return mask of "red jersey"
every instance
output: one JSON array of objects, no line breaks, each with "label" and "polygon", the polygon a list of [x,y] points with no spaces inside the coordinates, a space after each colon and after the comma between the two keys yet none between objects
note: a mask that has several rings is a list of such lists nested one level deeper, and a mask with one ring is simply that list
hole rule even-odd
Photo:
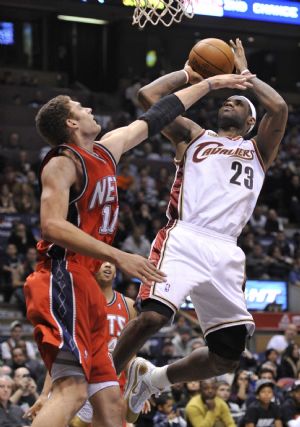
[{"label": "red jersey", "polygon": [[[129,321],[130,319],[130,315],[127,303],[125,297],[121,293],[114,291],[114,295],[112,300],[107,304],[107,314],[109,339],[108,344],[108,350],[112,353],[115,347],[122,330]],[[119,382],[122,393],[124,392],[125,385],[126,381],[126,376],[124,370],[119,376]]]},{"label": "red jersey", "polygon": [[[94,143],[93,150],[93,154],[85,149],[74,144],[73,143],[60,145],[51,150],[45,158],[42,164],[40,173],[42,173],[43,168],[49,161],[53,157],[61,155],[63,151],[69,150],[78,157],[82,166],[83,174],[83,181],[81,190],[79,194],[75,194],[71,187],[68,215],[67,220],[94,238],[108,244],[112,244],[116,231],[118,219],[118,199],[116,179],[116,164],[114,158],[107,148],[98,143]],[[43,260],[49,260],[49,258],[62,259],[80,264],[87,268],[90,272],[94,273],[98,271],[102,261],[73,252],[65,249],[45,240],[40,240],[36,246]]]},{"label": "red jersey", "polygon": [[125,297],[120,293],[114,290],[114,295],[111,301],[107,305],[107,312],[108,328],[109,338],[108,347],[110,352],[113,352],[117,341],[120,335],[122,330],[129,321],[130,317],[128,306]]}]

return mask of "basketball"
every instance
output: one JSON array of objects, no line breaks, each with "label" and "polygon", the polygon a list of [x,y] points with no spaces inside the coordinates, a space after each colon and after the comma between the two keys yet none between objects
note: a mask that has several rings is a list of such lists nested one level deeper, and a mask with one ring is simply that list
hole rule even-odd
[{"label": "basketball", "polygon": [[204,78],[212,77],[212,76],[220,74],[231,74],[234,68],[234,55],[230,46],[222,40],[214,38],[208,38],[200,41],[194,45],[189,54],[189,65]]}]

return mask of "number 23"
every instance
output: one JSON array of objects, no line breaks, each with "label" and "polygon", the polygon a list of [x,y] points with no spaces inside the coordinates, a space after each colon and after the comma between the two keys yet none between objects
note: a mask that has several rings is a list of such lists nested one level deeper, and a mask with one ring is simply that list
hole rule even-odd
[{"label": "number 23", "polygon": [[[243,164],[237,161],[234,161],[231,166],[232,170],[236,171],[235,173],[230,180],[230,183],[241,186],[242,182],[246,188],[251,190],[253,187],[254,172],[252,168],[250,166],[246,166],[244,169],[244,174],[243,171]],[[246,175],[244,179],[239,177],[243,174]]]}]

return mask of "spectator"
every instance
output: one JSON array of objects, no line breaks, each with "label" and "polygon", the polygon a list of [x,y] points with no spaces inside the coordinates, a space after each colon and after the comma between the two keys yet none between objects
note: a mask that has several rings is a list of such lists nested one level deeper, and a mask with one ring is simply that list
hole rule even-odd
[{"label": "spectator", "polygon": [[[259,372],[259,377],[258,381],[261,380],[267,380],[273,383],[273,397],[272,401],[276,403],[277,405],[281,405],[284,400],[284,395],[282,389],[276,385],[275,377],[274,372],[273,370],[266,367],[263,367]],[[255,402],[255,396],[251,396],[249,397],[251,398],[247,399],[246,406],[247,408],[254,400]]]},{"label": "spectator", "polygon": [[279,367],[278,361],[279,359],[279,355],[278,351],[273,348],[268,348],[265,352],[265,359],[259,368],[259,373],[265,366],[267,362],[268,364],[268,365],[267,369],[272,370],[275,380],[277,377],[277,375]]},{"label": "spectator", "polygon": [[5,375],[1,375],[0,378],[0,423],[1,427],[23,427],[31,424],[29,421],[24,419],[23,416],[24,413],[20,407],[10,402],[10,397],[12,393],[13,384],[13,380],[9,376]]},{"label": "spectator", "polygon": [[125,296],[130,298],[134,300],[136,300],[139,290],[140,281],[137,279],[131,279],[126,285],[124,291],[121,293],[124,293]]},{"label": "spectator", "polygon": [[253,248],[253,249],[248,255],[246,261],[246,265],[247,277],[251,278],[262,279],[267,279],[268,277],[267,270],[270,262],[270,258],[265,254],[263,248],[260,244],[256,243]]},{"label": "spectator", "polygon": [[176,408],[174,407],[174,403],[173,399],[171,395],[167,393],[162,393],[156,400],[157,411],[153,419],[153,427],[186,427],[187,423],[180,415]]},{"label": "spectator", "polygon": [[244,420],[245,424],[245,427],[263,426],[266,427],[282,427],[281,415],[280,414],[280,409],[278,405],[272,402],[273,396],[273,391],[274,383],[271,381],[262,379],[262,380],[257,381],[255,390],[256,394],[256,401],[249,406],[246,411]]},{"label": "spectator", "polygon": [[14,224],[14,226],[13,231],[8,241],[8,243],[12,243],[12,244],[16,245],[17,249],[20,254],[25,254],[27,250],[28,247],[35,247],[36,245],[36,241],[30,229],[27,228],[25,224],[21,222],[18,222]]},{"label": "spectator", "polygon": [[293,266],[289,274],[289,283],[294,286],[300,286],[300,257],[297,257],[294,262]]},{"label": "spectator", "polygon": [[282,419],[286,427],[299,427],[300,423],[300,381],[295,381],[291,388],[289,395],[283,404],[281,408],[282,414]]},{"label": "spectator", "polygon": [[21,367],[15,370],[13,379],[15,384],[15,388],[13,393],[10,399],[11,402],[19,406],[25,413],[35,402],[39,396],[37,392],[37,387],[35,381],[31,378],[29,370]]},{"label": "spectator", "polygon": [[2,365],[1,367],[0,365],[0,376],[5,375],[11,377],[12,375],[12,368],[10,366],[6,365]]},{"label": "spectator", "polygon": [[161,350],[157,356],[156,361],[156,365],[159,366],[163,366],[167,364],[171,363],[178,359],[178,356],[176,354],[176,350],[174,345],[172,341],[168,339],[165,339],[162,346]]},{"label": "spectator", "polygon": [[291,258],[284,256],[279,246],[274,246],[270,248],[270,251],[268,273],[271,279],[286,279],[292,262]]},{"label": "spectator", "polygon": [[252,229],[256,234],[260,235],[264,235],[265,233],[265,227],[267,218],[264,214],[264,210],[262,206],[258,205],[257,205],[250,220],[250,224]]},{"label": "spectator", "polygon": [[20,134],[17,132],[11,132],[8,137],[7,146],[8,149],[13,150],[19,150],[21,147],[21,141]]},{"label": "spectator", "polygon": [[14,202],[13,195],[10,191],[9,186],[5,183],[4,182],[1,186],[0,191],[0,213],[10,214],[12,213],[16,213],[17,211],[16,207]]},{"label": "spectator", "polygon": [[292,255],[292,246],[289,242],[284,232],[282,231],[280,231],[276,233],[274,241],[272,245],[271,246],[270,251],[275,246],[279,247],[283,256],[287,257],[291,257]]},{"label": "spectator", "polygon": [[21,257],[18,253],[16,245],[12,243],[8,243],[6,249],[5,253],[1,261],[1,274],[2,278],[1,283],[2,292],[4,296],[4,301],[8,303],[14,290],[14,286],[15,282],[18,277],[18,273],[20,268],[22,268]]},{"label": "spectator", "polygon": [[300,363],[299,348],[297,344],[296,343],[292,343],[287,346],[287,347],[282,354],[282,358],[281,363],[279,369],[278,377],[280,378],[287,377],[293,378],[297,378],[297,374],[300,368]]},{"label": "spectator", "polygon": [[[12,361],[12,350],[17,347],[19,343],[22,339],[23,332],[22,330],[23,326],[20,321],[16,320],[17,321],[12,322],[10,326],[10,337],[5,341],[1,344],[2,358],[6,361]],[[29,359],[35,359],[36,357],[35,351],[33,346],[31,342],[26,340],[25,342],[26,352]]]},{"label": "spectator", "polygon": [[127,191],[129,189],[133,186],[135,180],[133,175],[131,174],[130,170],[129,165],[125,164],[120,166],[120,172],[117,176],[117,185],[119,190]]},{"label": "spectator", "polygon": [[[180,410],[180,413],[184,413],[184,410],[186,405],[189,400],[189,396],[187,394],[186,384],[182,383],[178,383],[171,386],[171,392],[176,408]],[[198,393],[199,391],[200,386],[198,383]]]},{"label": "spectator", "polygon": [[276,233],[280,231],[283,231],[283,224],[281,219],[279,219],[277,213],[275,209],[271,209],[268,211],[267,218],[265,228],[266,233],[270,234],[272,233]]},{"label": "spectator", "polygon": [[291,323],[286,327],[284,334],[285,335],[274,335],[269,341],[267,345],[267,349],[274,349],[280,354],[283,352],[290,343],[293,343],[297,335],[297,326]]},{"label": "spectator", "polygon": [[246,400],[251,396],[252,392],[252,383],[250,384],[251,377],[253,374],[247,371],[243,370],[238,370],[235,375],[232,385],[230,400],[238,405],[242,411],[245,411],[246,405]]},{"label": "spectator", "polygon": [[190,350],[189,343],[191,339],[192,333],[192,329],[190,326],[186,325],[187,326],[182,326],[177,328],[176,330],[176,334],[172,340],[175,350],[175,356],[179,357],[183,357],[190,353]]},{"label": "spectator", "polygon": [[229,408],[231,414],[237,426],[239,422],[245,414],[245,410],[241,410],[240,406],[236,403],[232,402],[230,399],[231,392],[231,388],[229,384],[225,381],[218,381],[217,384],[217,388],[216,395],[222,399],[226,402]]},{"label": "spectator", "polygon": [[30,374],[37,382],[41,383],[45,376],[45,368],[43,364],[39,361],[37,359],[33,360],[34,359],[28,359],[27,354],[26,356],[26,351],[23,347],[19,346],[12,349],[12,361],[9,363],[14,371],[21,367],[27,368],[29,370]]},{"label": "spectator", "polygon": [[126,252],[135,253],[145,257],[148,257],[150,250],[150,243],[143,233],[143,227],[141,226],[136,225],[133,230],[132,234],[127,237],[123,243],[121,247],[122,250]]},{"label": "spectator", "polygon": [[184,382],[185,389],[186,391],[187,403],[189,402],[191,398],[200,394],[200,381],[190,381],[185,383]]},{"label": "spectator", "polygon": [[25,258],[22,267],[19,271],[19,284],[15,283],[15,288],[13,296],[16,300],[18,307],[21,309],[24,316],[26,315],[26,306],[24,292],[24,285],[25,281],[29,274],[33,273],[35,271],[35,267],[37,263],[37,250],[33,247],[28,247]]},{"label": "spectator", "polygon": [[300,179],[299,175],[293,175],[291,178],[289,185],[286,186],[284,195],[285,197],[285,201],[288,212],[288,216],[292,222],[294,222],[299,223],[300,211]]},{"label": "spectator", "polygon": [[220,397],[216,396],[216,386],[217,384],[215,379],[200,381],[200,394],[193,397],[188,403],[186,407],[186,416],[190,426],[193,427],[215,427],[218,420],[218,425],[222,425],[224,427],[236,427],[227,404]]}]

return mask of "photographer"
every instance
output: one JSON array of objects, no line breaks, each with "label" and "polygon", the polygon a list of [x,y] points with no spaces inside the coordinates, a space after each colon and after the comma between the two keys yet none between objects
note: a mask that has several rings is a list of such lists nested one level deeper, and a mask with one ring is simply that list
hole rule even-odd
[{"label": "photographer", "polygon": [[29,370],[26,368],[22,367],[15,370],[14,377],[14,381],[16,388],[10,399],[11,402],[21,407],[24,412],[30,407],[34,404],[38,397],[37,388],[35,381],[31,378]]}]

